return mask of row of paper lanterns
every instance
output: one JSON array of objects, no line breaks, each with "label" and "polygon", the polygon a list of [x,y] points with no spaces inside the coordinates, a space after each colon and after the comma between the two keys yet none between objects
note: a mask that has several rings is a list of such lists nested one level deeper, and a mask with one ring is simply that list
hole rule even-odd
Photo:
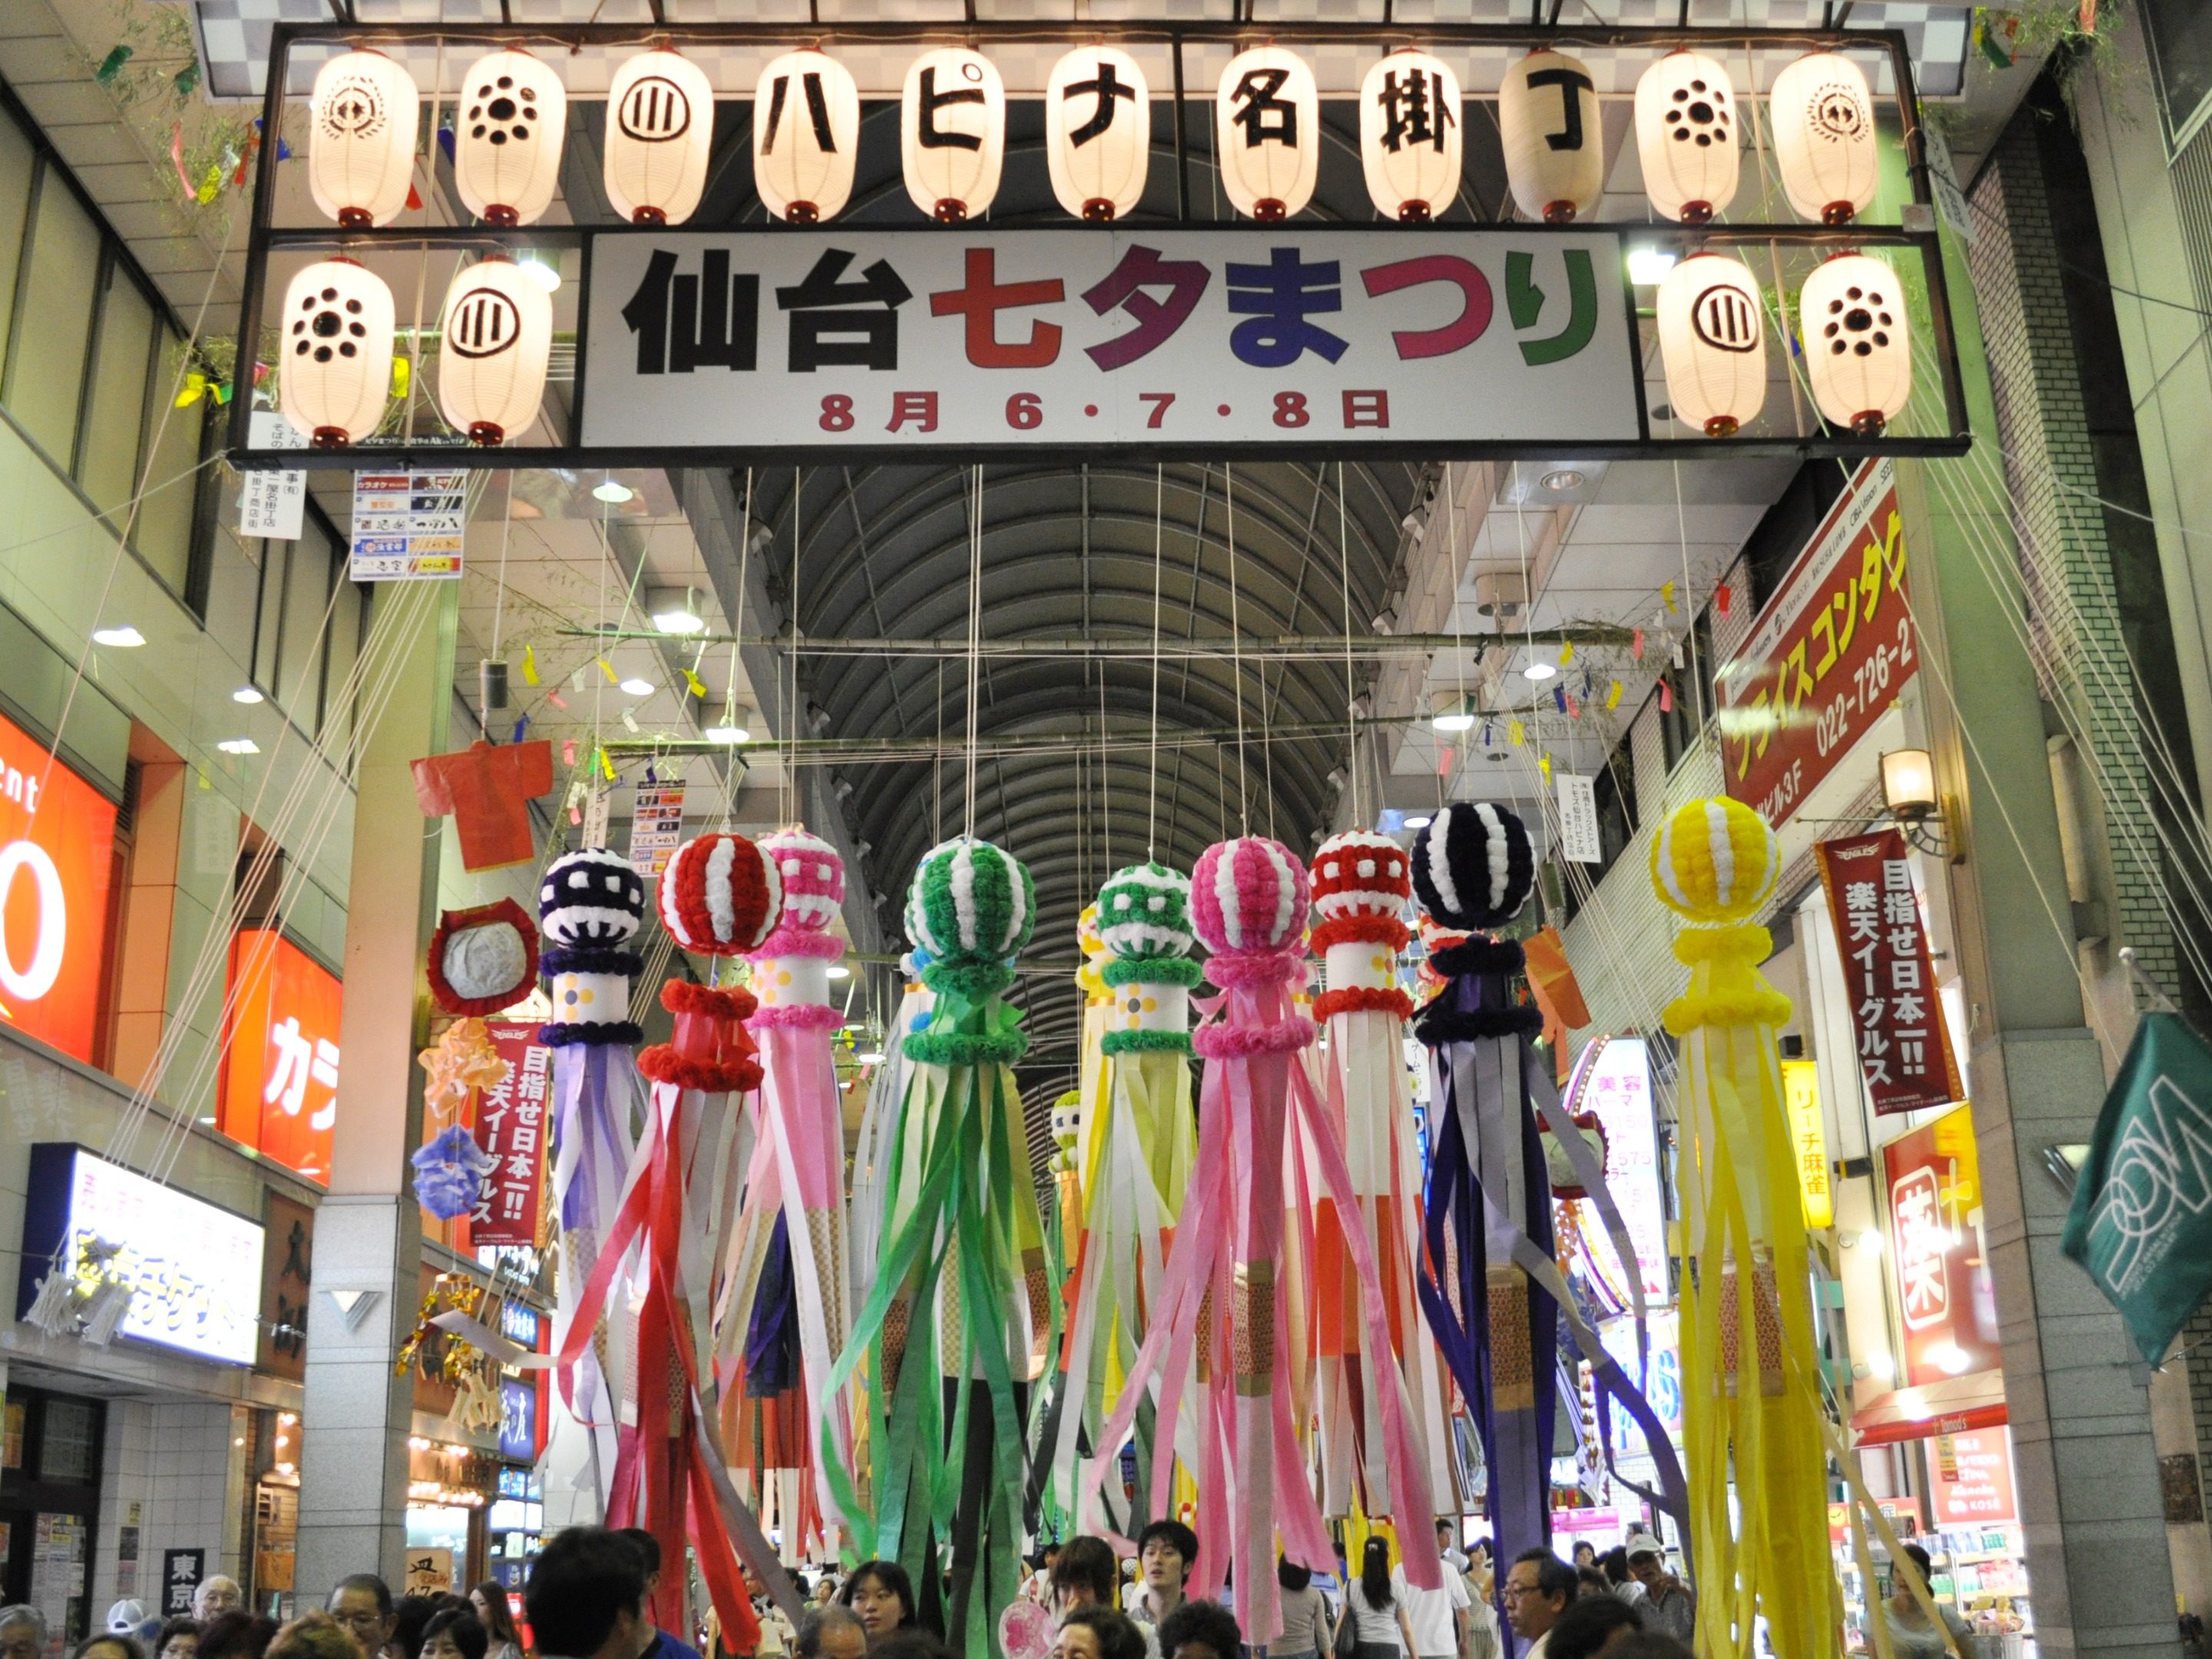
[{"label": "row of paper lanterns", "polygon": [[[368,269],[342,257],[310,264],[292,279],[279,317],[282,410],[316,447],[339,447],[372,433],[381,420],[392,372],[396,308],[388,286]],[[478,444],[496,445],[538,418],[554,332],[550,294],[513,261],[497,257],[461,269],[451,283],[440,317],[439,405],[449,422]],[[1731,435],[1760,413],[1767,387],[1764,310],[1758,281],[1742,262],[1718,253],[1697,253],[1676,264],[1658,286],[1656,321],[1674,416],[1717,437]],[[1842,254],[1819,265],[1801,288],[1798,316],[1808,383],[1823,416],[1863,436],[1878,435],[1908,401],[1911,386],[1911,343],[1904,296],[1892,266],[1861,254]]]},{"label": "row of paper lanterns", "polygon": [[[494,225],[529,224],[544,213],[556,192],[567,94],[553,68],[527,52],[508,48],[487,54],[467,70],[454,109],[454,178],[467,209]],[[418,133],[420,95],[405,68],[383,53],[357,49],[328,60],[313,84],[309,168],[317,204],[350,228],[389,223],[405,204]],[[633,56],[614,75],[607,99],[604,179],[613,207],[632,222],[678,224],[695,212],[708,179],[714,91],[703,70],[677,52],[659,48]],[[1126,217],[1143,196],[1151,151],[1148,83],[1135,59],[1112,46],[1084,46],[1060,58],[1046,85],[1047,155],[1054,194],[1069,213],[1093,222]],[[779,56],[763,70],[756,91],[753,146],[757,194],[774,215],[795,223],[823,222],[844,209],[853,185],[861,105],[853,75],[833,58],[811,48]],[[1005,83],[988,58],[964,46],[925,52],[908,69],[900,104],[903,179],[915,204],[941,222],[959,222],[987,210],[998,190],[1006,133]],[[1216,94],[1216,147],[1224,191],[1240,215],[1272,222],[1303,210],[1315,190],[1321,146],[1318,88],[1311,68],[1292,51],[1268,45],[1237,54],[1223,71]],[[1737,190],[1743,119],[1731,76],[1716,58],[1683,49],[1654,61],[1635,89],[1635,128],[1648,198],[1664,219],[1700,224],[1727,210]],[[1504,77],[1497,105],[1510,191],[1523,216],[1559,223],[1588,220],[1598,207],[1605,171],[1599,102],[1591,71],[1571,55],[1543,49],[1520,59]],[[1385,218],[1417,223],[1442,216],[1461,185],[1463,101],[1457,76],[1437,56],[1408,48],[1379,59],[1359,90],[1361,152],[1369,193]],[[1847,223],[1873,199],[1879,172],[1872,98],[1864,73],[1847,57],[1820,52],[1795,60],[1777,76],[1768,99],[1775,161],[1792,208],[1807,219]]]}]

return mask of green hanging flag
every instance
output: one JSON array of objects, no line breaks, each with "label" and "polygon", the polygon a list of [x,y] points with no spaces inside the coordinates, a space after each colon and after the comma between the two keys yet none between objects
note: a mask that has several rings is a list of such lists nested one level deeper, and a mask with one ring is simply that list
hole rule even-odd
[{"label": "green hanging flag", "polygon": [[2078,1181],[2062,1241],[2063,1253],[2082,1265],[2118,1310],[2145,1361],[2158,1365],[2181,1327],[2212,1290],[2212,1050],[2178,1015],[2145,1013],[2100,1115]]}]

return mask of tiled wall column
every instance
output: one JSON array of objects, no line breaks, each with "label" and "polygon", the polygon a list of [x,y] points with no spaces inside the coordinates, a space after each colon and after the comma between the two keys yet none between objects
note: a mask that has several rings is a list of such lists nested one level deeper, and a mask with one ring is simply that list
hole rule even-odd
[{"label": "tiled wall column", "polygon": [[392,1584],[402,1583],[411,1405],[410,1379],[393,1376],[393,1359],[415,1317],[422,1245],[421,1215],[410,1187],[408,1155],[419,1140],[422,1107],[416,1066],[423,955],[435,906],[439,827],[425,821],[415,799],[410,763],[445,749],[453,669],[456,583],[385,587],[377,602],[406,607],[392,648],[404,653],[390,702],[365,744],[356,798],[345,951],[341,1071],[331,1188],[317,1218],[313,1310],[305,1380],[296,1589],[301,1608],[319,1607],[335,1581],[353,1571],[378,1571]]}]

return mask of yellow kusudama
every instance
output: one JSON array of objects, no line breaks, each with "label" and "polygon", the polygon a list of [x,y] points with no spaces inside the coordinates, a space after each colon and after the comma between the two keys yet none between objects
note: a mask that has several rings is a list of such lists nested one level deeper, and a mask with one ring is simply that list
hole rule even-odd
[{"label": "yellow kusudama", "polygon": [[[1692,800],[1668,818],[1651,846],[1651,876],[1659,897],[1685,919],[1674,953],[1692,971],[1687,991],[1665,1010],[1666,1026],[1681,1040],[1678,1182],[1688,1269],[1682,1287],[1681,1353],[1686,1484],[1699,1595],[1695,1648],[1711,1659],[1753,1659],[1754,1618],[1764,1618],[1776,1659],[1824,1659],[1839,1650],[1841,1606],[1828,1552],[1822,1406],[1808,1287],[1808,1254],[1774,1028],[1789,1018],[1791,1005],[1756,971],[1772,947],[1770,934],[1752,921],[1774,891],[1781,861],[1774,833],[1753,810],[1729,799]],[[1739,1519],[1730,1524],[1731,1481]]]}]

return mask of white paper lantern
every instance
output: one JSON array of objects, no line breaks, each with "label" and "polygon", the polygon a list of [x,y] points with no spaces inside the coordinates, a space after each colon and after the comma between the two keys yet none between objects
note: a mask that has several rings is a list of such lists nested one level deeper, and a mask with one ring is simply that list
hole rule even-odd
[{"label": "white paper lantern", "polygon": [[1679,261],[1660,283],[1656,301],[1657,329],[1669,398],[1674,416],[1713,437],[1730,436],[1760,413],[1766,388],[1766,362],[1760,289],[1751,270],[1736,258],[1700,252]]},{"label": "white paper lantern", "polygon": [[1560,52],[1537,50],[1510,67],[1500,84],[1498,113],[1508,183],[1519,210],[1525,218],[1559,224],[1591,217],[1597,208],[1603,185],[1603,137],[1600,106],[1590,70],[1578,60]]},{"label": "white paper lantern", "polygon": [[489,446],[527,429],[539,416],[554,328],[551,295],[514,262],[501,255],[458,270],[447,291],[441,313],[438,377],[438,404],[449,423],[467,434],[472,442]]},{"label": "white paper lantern", "polygon": [[946,47],[924,53],[910,65],[902,87],[901,123],[903,178],[911,199],[939,222],[958,223],[978,216],[988,208],[998,189],[1005,148],[1006,98],[1003,82],[995,67],[981,54],[963,47]]},{"label": "white paper lantern", "polygon": [[1790,205],[1802,216],[1831,224],[1848,223],[1871,203],[1878,184],[1878,155],[1871,94],[1863,71],[1849,58],[1833,53],[1814,53],[1796,60],[1778,74],[1769,97],[1775,157]]},{"label": "white paper lantern", "polygon": [[1046,89],[1046,143],[1049,177],[1056,198],[1066,211],[1090,222],[1108,222],[1128,215],[1143,198],[1150,155],[1149,88],[1141,69],[1128,53],[1110,46],[1089,46],[1068,52],[1055,64]]},{"label": "white paper lantern", "polygon": [[1296,54],[1282,47],[1264,46],[1237,55],[1224,69],[1217,89],[1216,143],[1224,187],[1237,211],[1262,222],[1283,221],[1302,210],[1310,200],[1316,183],[1320,146],[1317,87],[1310,68]]},{"label": "white paper lantern", "polygon": [[354,50],[326,61],[318,74],[311,94],[308,167],[311,191],[319,208],[346,228],[366,228],[393,221],[407,204],[420,116],[420,97],[414,81],[401,64],[379,52]]},{"label": "white paper lantern", "polygon": [[1692,224],[1706,223],[1730,204],[1738,185],[1741,140],[1737,103],[1732,82],[1721,63],[1702,54],[1680,50],[1656,60],[1639,79],[1635,94],[1634,119],[1646,192],[1655,210],[1666,219]]},{"label": "white paper lantern", "polygon": [[1879,436],[1908,403],[1911,386],[1911,343],[1905,295],[1896,270],[1881,261],[1861,254],[1842,254],[1828,259],[1808,276],[1800,293],[1798,319],[1808,374],[1819,410],[1832,425],[1846,427],[1862,437]]},{"label": "white paper lantern", "polygon": [[513,226],[536,222],[550,206],[556,191],[567,118],[565,88],[550,65],[525,51],[495,51],[476,62],[464,76],[456,108],[454,169],[457,191],[470,210],[492,225]]},{"label": "white paper lantern", "polygon": [[371,434],[381,422],[392,377],[395,310],[392,293],[381,279],[353,260],[339,258],[308,264],[292,279],[277,322],[281,337],[279,375],[282,413],[317,448],[337,448]]},{"label": "white paper lantern", "polygon": [[678,224],[689,218],[698,204],[707,178],[714,123],[713,88],[702,70],[672,50],[654,50],[630,58],[617,72],[609,88],[604,164],[604,185],[615,211],[635,224]]},{"label": "white paper lantern", "polygon": [[1449,68],[1431,54],[1407,49],[1376,62],[1365,75],[1359,94],[1360,145],[1367,188],[1376,207],[1385,217],[1405,222],[1427,222],[1444,213],[1456,196],[1462,171],[1463,107],[1460,83]]},{"label": "white paper lantern", "polygon": [[753,155],[756,192],[770,212],[791,223],[812,224],[833,218],[848,203],[853,185],[860,117],[860,98],[853,76],[841,63],[819,52],[802,49],[775,58],[764,68],[757,86],[753,115]]}]

